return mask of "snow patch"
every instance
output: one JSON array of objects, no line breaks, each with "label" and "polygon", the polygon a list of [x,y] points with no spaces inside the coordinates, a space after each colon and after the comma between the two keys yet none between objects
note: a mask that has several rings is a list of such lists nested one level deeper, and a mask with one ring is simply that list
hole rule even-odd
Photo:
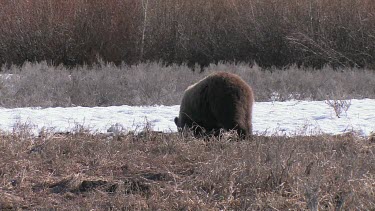
[{"label": "snow patch", "polygon": [[[178,116],[179,106],[129,106],[125,105],[123,106],[100,107],[34,108],[16,108],[12,109],[0,108],[0,130],[7,132],[11,132],[20,125],[28,125],[36,135],[43,130],[50,130],[54,132],[70,132],[75,130],[79,125],[95,133],[117,133],[121,131],[141,131],[148,123],[154,131],[175,132],[177,131],[174,121],[174,117]],[[271,135],[313,135],[325,133],[330,134],[339,134],[354,131],[363,136],[368,136],[371,132],[375,130],[375,99],[363,99],[361,100],[352,100],[350,108],[341,118],[336,117],[333,108],[329,107],[324,101],[298,101],[294,100],[283,102],[256,102],[253,109],[253,132],[256,134]]]}]

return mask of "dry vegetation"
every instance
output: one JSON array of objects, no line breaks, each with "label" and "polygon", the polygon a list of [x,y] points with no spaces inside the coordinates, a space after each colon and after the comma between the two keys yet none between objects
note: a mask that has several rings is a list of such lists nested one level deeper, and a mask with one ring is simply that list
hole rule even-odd
[{"label": "dry vegetation", "polygon": [[[188,1],[174,0],[82,0],[52,1],[48,0],[16,1],[0,0],[0,64],[6,64],[1,67],[0,84],[0,107],[40,106],[44,107],[73,106],[148,105],[156,104],[171,105],[178,104],[186,87],[213,71],[222,70],[236,73],[253,87],[257,101],[286,100],[335,100],[330,102],[347,102],[339,100],[358,98],[375,98],[375,70],[375,40],[375,0],[251,0],[192,0]],[[346,210],[375,210],[375,133],[364,139],[354,134],[286,137],[274,136],[256,136],[251,140],[238,141],[235,135],[226,135],[218,139],[203,140],[174,133],[166,134],[148,131],[138,134],[90,134],[80,127],[71,134],[57,134],[43,132],[37,137],[32,135],[26,125],[20,125],[11,133],[0,132],[0,209],[29,210],[43,209],[82,210]],[[191,72],[191,67],[198,69],[199,65],[207,67],[203,73]]]},{"label": "dry vegetation", "polygon": [[51,134],[46,132],[37,137],[30,136],[27,129],[21,128],[13,133],[0,135],[0,209],[34,209],[85,210],[278,210],[375,210],[375,143],[352,134],[333,136],[326,135],[306,137],[272,137],[257,136],[250,140],[238,141],[235,135],[226,135],[219,139],[200,140],[188,135],[183,137],[177,134],[165,134],[147,131],[138,135],[130,134],[119,134],[113,137],[101,134],[94,135],[78,130],[71,134]]},{"label": "dry vegetation", "polygon": [[20,0],[1,0],[0,5],[0,64],[6,62],[20,65],[25,61],[38,61],[47,60],[54,64],[74,65],[95,62],[97,54],[109,62],[132,64],[148,61],[162,61],[168,64],[175,63],[186,63],[190,66],[196,63],[206,65],[220,61],[256,62],[262,67],[275,65],[280,67],[293,64],[321,67],[325,64],[336,66],[368,67],[375,68],[375,0],[285,0],[281,1],[269,0],[153,0],[69,0],[61,1],[39,0],[26,1]]},{"label": "dry vegetation", "polygon": [[122,105],[151,105],[155,104],[170,105],[176,105],[180,103],[184,90],[190,85],[213,71],[221,70],[233,72],[239,75],[254,88],[256,101],[270,101],[274,100],[281,101],[292,99],[303,100],[334,100],[375,98],[375,71],[363,69],[334,69],[327,67],[321,69],[301,68],[294,66],[282,69],[263,69],[256,65],[223,63],[208,66],[203,73],[192,72],[186,65],[174,65],[166,66],[159,63],[146,63],[130,66],[125,65],[117,66],[113,64],[102,62],[91,67],[85,66],[78,66],[74,68],[68,68],[64,66],[50,66],[46,62],[36,63],[25,62],[22,66],[2,67],[3,73],[0,78],[0,107],[14,107],[37,106],[47,107],[64,106],[99,106]]}]

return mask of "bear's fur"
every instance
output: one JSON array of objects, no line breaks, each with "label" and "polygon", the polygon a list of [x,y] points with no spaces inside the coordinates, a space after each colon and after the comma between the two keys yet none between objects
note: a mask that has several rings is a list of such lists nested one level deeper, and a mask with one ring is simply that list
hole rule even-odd
[{"label": "bear's fur", "polygon": [[[220,129],[230,130],[234,129],[242,137],[252,135],[252,109],[254,98],[252,89],[248,84],[237,75],[226,72],[215,72],[196,83],[188,87],[185,91],[180,108],[179,116],[174,119],[176,125],[179,129],[190,128],[194,130],[195,135],[203,135],[212,133],[216,135],[220,132]],[[208,133],[203,133],[205,131]]]}]

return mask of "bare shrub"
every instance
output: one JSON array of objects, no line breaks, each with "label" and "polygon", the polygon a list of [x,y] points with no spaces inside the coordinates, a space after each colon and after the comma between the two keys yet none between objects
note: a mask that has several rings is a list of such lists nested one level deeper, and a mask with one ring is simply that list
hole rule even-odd
[{"label": "bare shrub", "polygon": [[334,110],[337,117],[340,118],[343,112],[347,112],[351,105],[351,100],[326,100],[325,103],[330,106]]},{"label": "bare shrub", "polygon": [[0,80],[0,106],[11,107],[40,106],[44,107],[67,106],[94,106],[127,105],[175,105],[179,104],[186,88],[214,71],[228,71],[239,75],[252,86],[255,94],[255,101],[282,101],[294,99],[299,100],[319,100],[348,98],[352,99],[375,98],[375,72],[370,70],[362,69],[344,69],[336,70],[328,67],[318,70],[293,66],[283,69],[264,69],[255,64],[237,63],[219,63],[208,66],[203,73],[193,72],[185,65],[172,65],[166,66],[160,63],[146,63],[130,66],[124,64],[120,66],[105,62],[99,58],[99,63],[91,66],[84,65],[73,68],[62,66],[55,67],[44,62],[38,63],[27,62],[21,66],[2,67],[4,73]]},{"label": "bare shrub", "polygon": [[12,67],[13,75],[4,82],[9,86],[1,90],[2,100],[4,105],[13,105],[14,107],[27,106],[40,106],[44,107],[51,106],[67,106],[71,105],[68,91],[71,83],[67,69],[61,66],[57,67],[48,66],[46,62],[38,63],[32,63],[26,62],[22,67]]},{"label": "bare shrub", "polygon": [[108,63],[108,64],[101,63],[101,64],[96,65],[92,68],[88,68],[84,66],[79,68],[74,69],[71,71],[71,75],[72,85],[69,89],[72,104],[76,105],[85,106],[94,106],[117,105],[125,104],[132,105],[132,102],[130,101],[131,95],[131,89],[129,89],[127,75],[123,68],[117,68],[112,64]]},{"label": "bare shrub", "polygon": [[192,74],[187,66],[165,66],[158,63],[144,63],[132,66],[123,65],[118,67],[111,63],[103,63],[90,68],[77,68],[72,71],[72,78],[73,82],[72,91],[72,102],[76,105],[94,106],[117,105],[127,104],[128,105],[153,105],[158,104],[167,105],[178,104],[184,90],[190,85],[191,81],[198,80],[201,75]]},{"label": "bare shrub", "polygon": [[301,68],[292,65],[283,69],[272,68],[268,69],[262,68],[255,64],[251,65],[243,63],[220,63],[216,65],[211,65],[206,69],[211,71],[216,70],[223,70],[232,72],[239,75],[252,86],[255,94],[256,101],[269,101],[273,99],[276,94],[278,102],[292,99],[299,100],[321,100],[332,99],[353,98],[360,99],[366,97],[374,96],[374,91],[371,87],[375,87],[374,71],[365,69],[352,69],[348,68],[338,69],[333,69],[332,67],[326,66],[321,69]]}]

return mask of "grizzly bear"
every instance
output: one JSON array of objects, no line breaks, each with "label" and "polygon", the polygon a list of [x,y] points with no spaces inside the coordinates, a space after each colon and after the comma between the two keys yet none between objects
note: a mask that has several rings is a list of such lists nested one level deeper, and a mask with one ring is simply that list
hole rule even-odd
[{"label": "grizzly bear", "polygon": [[175,123],[179,130],[186,128],[192,129],[196,136],[208,135],[212,134],[216,136],[219,135],[221,129],[228,130],[236,130],[239,136],[243,138],[252,135],[252,109],[254,98],[252,89],[248,84],[237,75],[226,72],[216,72],[209,75],[198,82],[188,87],[185,91],[180,107],[179,117],[174,118]]}]

